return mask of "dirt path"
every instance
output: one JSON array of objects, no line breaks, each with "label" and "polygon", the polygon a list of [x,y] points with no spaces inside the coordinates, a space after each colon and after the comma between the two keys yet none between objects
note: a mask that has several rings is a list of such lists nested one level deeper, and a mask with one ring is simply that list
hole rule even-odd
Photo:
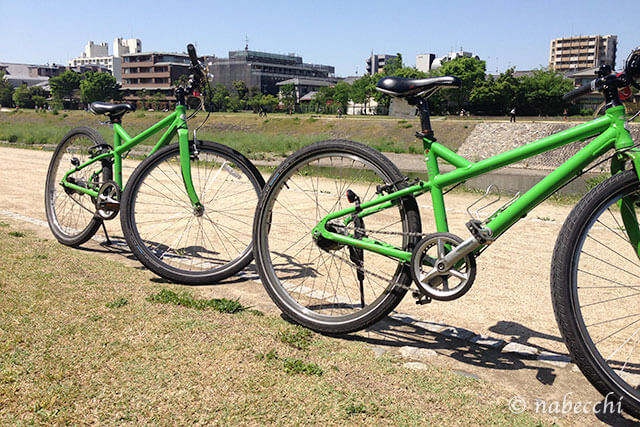
[{"label": "dirt path", "polygon": [[[550,300],[549,283],[549,268],[555,239],[562,223],[570,211],[570,207],[544,203],[488,249],[478,261],[478,276],[472,289],[462,298],[448,303],[436,302],[422,306],[416,305],[409,295],[396,310],[413,318],[467,329],[473,332],[534,347],[538,353],[544,351],[567,354],[557,328]],[[454,369],[464,375],[470,375],[498,383],[504,387],[507,396],[521,396],[531,406],[536,398],[561,401],[568,392],[572,401],[600,401],[602,397],[571,364],[550,364],[525,356],[482,347],[463,339],[426,331],[419,326],[389,320],[368,331],[346,338],[365,341],[383,352],[406,346],[420,347],[434,350],[438,356],[429,359],[429,363],[435,363]],[[46,173],[51,152],[0,147],[0,218],[18,214],[45,221],[43,194]],[[242,302],[268,312],[278,312],[265,293],[252,266],[240,275],[220,284],[198,288],[198,292],[208,297],[240,298]],[[447,200],[451,232],[466,237],[468,233],[463,225],[468,219],[464,209],[476,199],[469,194],[449,194]],[[94,251],[141,268],[124,245],[107,246],[92,240],[81,250]],[[558,419],[567,424],[600,424],[602,420],[590,415],[561,415]],[[419,200],[424,230],[434,230],[432,211],[428,208],[429,200],[423,197]],[[122,242],[119,220],[107,222],[107,230],[116,243]],[[48,228],[23,221],[24,226],[38,231],[43,237],[52,238]],[[126,180],[135,164],[127,162],[124,171]],[[149,273],[150,280],[159,280]],[[101,230],[97,237],[104,237]],[[621,422],[614,419],[606,422]]]}]

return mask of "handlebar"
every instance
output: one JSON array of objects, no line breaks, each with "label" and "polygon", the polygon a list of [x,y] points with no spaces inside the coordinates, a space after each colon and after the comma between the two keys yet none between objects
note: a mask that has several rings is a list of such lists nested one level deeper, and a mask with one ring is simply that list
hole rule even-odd
[{"label": "handlebar", "polygon": [[187,46],[187,51],[191,60],[193,68],[194,67],[199,67],[199,62],[197,57],[195,48],[193,44],[189,43]]},{"label": "handlebar", "polygon": [[602,79],[598,78],[571,91],[567,93],[563,96],[563,101],[568,102],[572,101],[577,98],[587,94],[598,90],[600,81]]}]

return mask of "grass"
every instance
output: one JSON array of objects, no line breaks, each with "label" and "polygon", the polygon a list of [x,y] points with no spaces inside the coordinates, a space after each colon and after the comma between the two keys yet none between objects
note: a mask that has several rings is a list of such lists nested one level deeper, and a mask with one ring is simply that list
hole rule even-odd
[{"label": "grass", "polygon": [[222,313],[235,313],[246,310],[246,308],[236,300],[220,299],[216,298],[208,299],[197,299],[188,293],[186,292],[177,293],[167,289],[163,289],[159,293],[152,295],[147,298],[147,301],[164,304],[172,304],[180,306],[202,310],[210,308]]},{"label": "grass", "polygon": [[109,308],[119,308],[124,306],[128,304],[128,300],[125,298],[119,298],[111,302],[105,304],[106,307]]},{"label": "grass", "polygon": [[[463,425],[537,425],[539,421],[528,414],[514,415],[507,409],[508,394],[499,387],[434,367],[418,372],[402,369],[402,360],[389,355],[376,358],[363,342],[321,336],[290,325],[276,315],[253,316],[247,309],[221,313],[207,303],[207,309],[195,309],[211,299],[202,288],[185,295],[185,287],[156,283],[152,274],[88,252],[71,249],[22,228],[19,222],[4,219],[0,234],[0,293],[0,424],[150,424],[173,425],[198,424],[300,424],[421,425],[451,423]],[[9,232],[23,233],[22,239],[6,238]]]},{"label": "grass", "polygon": [[[401,120],[385,117],[349,117],[335,121],[333,116],[301,115],[293,116],[274,114],[267,121],[251,113],[214,113],[209,120],[199,131],[198,136],[204,140],[213,140],[230,146],[245,154],[265,152],[289,153],[314,142],[326,139],[349,139],[359,141],[385,151],[407,152],[418,143],[410,128],[419,128],[418,119]],[[0,112],[0,140],[28,146],[57,144],[70,129],[79,126],[95,127],[108,143],[112,144],[113,134],[111,127],[99,124],[105,119],[83,111],[65,111],[68,116],[39,113],[27,110]],[[433,126],[439,141],[455,151],[476,125],[470,122],[450,121],[434,121]],[[155,112],[136,112],[125,117],[124,126],[128,133],[133,136],[165,117],[167,113]],[[199,124],[204,118],[204,114],[198,114],[191,124]],[[154,144],[158,137],[151,137],[145,144]]]}]

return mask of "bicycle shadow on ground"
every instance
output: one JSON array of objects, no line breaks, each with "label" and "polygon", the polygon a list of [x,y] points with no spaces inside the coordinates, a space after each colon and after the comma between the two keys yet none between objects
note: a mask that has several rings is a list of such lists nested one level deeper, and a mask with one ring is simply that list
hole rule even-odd
[{"label": "bicycle shadow on ground", "polygon": [[[553,386],[559,375],[566,375],[570,372],[568,368],[557,368],[536,360],[536,356],[530,356],[514,353],[505,353],[499,350],[478,345],[466,340],[430,332],[419,327],[390,318],[386,318],[382,321],[360,333],[339,336],[340,339],[365,343],[373,347],[381,348],[385,353],[389,351],[397,351],[402,347],[407,346],[436,351],[438,360],[444,357],[471,366],[470,372],[453,369],[456,373],[478,379],[478,375],[473,374],[474,368],[487,369],[494,371],[521,371],[534,373],[536,380],[545,386]],[[579,414],[595,422],[599,421],[608,425],[617,426],[625,426],[640,425],[638,421],[631,419],[626,414],[606,413],[593,413],[589,414]],[[561,338],[546,334],[536,332],[514,322],[507,322],[501,321],[489,329],[495,332],[505,329],[512,335],[514,328],[527,332],[515,338],[520,342],[524,342],[531,337],[541,337],[554,340],[561,340]],[[606,402],[604,398],[595,406],[601,409]],[[521,377],[517,377],[511,381],[521,381]],[[427,358],[424,363],[432,363]],[[539,350],[545,350],[537,345]]]},{"label": "bicycle shadow on ground", "polygon": [[489,331],[500,335],[504,337],[507,336],[511,336],[511,341],[532,346],[542,350],[548,350],[530,341],[531,338],[538,338],[543,340],[559,342],[564,342],[561,337],[545,333],[542,333],[531,329],[519,323],[511,321],[498,321],[497,323],[489,328]]},{"label": "bicycle shadow on ground", "polygon": [[530,370],[536,372],[536,379],[546,385],[552,385],[556,378],[555,368],[542,366],[535,362],[535,356],[530,357],[511,353],[505,353],[495,349],[485,347],[457,338],[429,332],[422,328],[392,319],[387,318],[366,330],[364,333],[341,336],[343,339],[363,342],[370,345],[397,349],[401,347],[408,346],[433,350],[440,354],[466,364],[482,368],[496,370]]},{"label": "bicycle shadow on ground", "polygon": [[[92,240],[81,246],[74,248],[84,252],[106,255],[114,255],[124,258],[129,266],[139,270],[148,270],[130,250],[124,236],[109,234],[109,240],[99,241]],[[182,285],[192,287],[203,286],[236,284],[259,280],[259,277],[255,265],[252,263],[236,274],[226,279],[216,282],[208,283],[201,285]],[[166,284],[181,284],[158,276],[154,276],[149,280],[155,283]]]}]

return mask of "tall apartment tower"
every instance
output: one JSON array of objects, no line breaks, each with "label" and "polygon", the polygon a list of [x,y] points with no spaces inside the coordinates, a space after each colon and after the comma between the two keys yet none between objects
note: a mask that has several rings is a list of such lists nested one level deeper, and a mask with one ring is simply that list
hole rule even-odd
[{"label": "tall apartment tower", "polygon": [[370,57],[366,59],[366,64],[367,64],[366,68],[368,75],[373,75],[377,73],[382,72],[385,65],[389,60],[396,57],[395,55],[377,54],[372,53]]},{"label": "tall apartment tower", "polygon": [[561,73],[594,68],[604,64],[608,64],[615,68],[617,41],[617,35],[592,35],[590,36],[585,36],[562,38],[551,40],[550,47],[549,68]]}]

